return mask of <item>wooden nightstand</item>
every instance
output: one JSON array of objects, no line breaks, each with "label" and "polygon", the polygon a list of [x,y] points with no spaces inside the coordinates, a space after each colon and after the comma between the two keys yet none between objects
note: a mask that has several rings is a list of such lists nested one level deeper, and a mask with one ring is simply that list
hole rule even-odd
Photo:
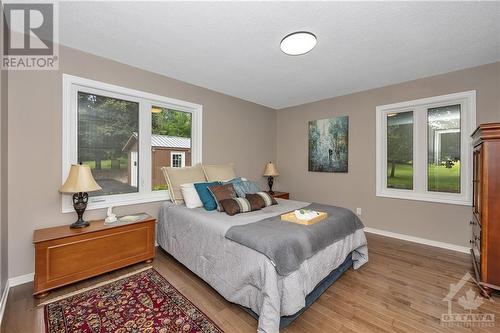
[{"label": "wooden nightstand", "polygon": [[104,224],[104,220],[91,221],[88,227],[77,229],[72,229],[67,225],[36,230],[34,231],[33,242],[35,246],[35,262],[34,295],[39,298],[44,297],[50,290],[91,277],[143,261],[151,262],[155,255],[155,226],[156,220],[145,213],[141,220],[134,222],[117,222],[113,224]]},{"label": "wooden nightstand", "polygon": [[[275,193],[271,194],[274,198],[289,199],[289,193],[287,192],[274,191],[274,192]],[[270,194],[268,190],[267,192]]]}]

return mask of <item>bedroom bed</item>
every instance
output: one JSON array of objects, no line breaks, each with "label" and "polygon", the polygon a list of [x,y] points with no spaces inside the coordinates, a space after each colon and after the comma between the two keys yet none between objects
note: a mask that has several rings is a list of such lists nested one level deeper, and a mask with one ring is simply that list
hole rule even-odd
[{"label": "bedroom bed", "polygon": [[274,333],[279,331],[280,327],[289,323],[303,311],[346,270],[352,266],[356,269],[368,261],[368,255],[366,239],[362,228],[349,233],[301,262],[296,269],[283,275],[278,273],[277,265],[267,256],[251,248],[226,238],[229,229],[236,226],[245,226],[308,206],[308,202],[278,199],[278,204],[256,211],[232,216],[216,211],[207,211],[202,208],[189,209],[184,206],[166,202],[161,208],[158,221],[157,243],[167,252],[209,284],[229,301],[241,305],[258,316],[258,332]]}]

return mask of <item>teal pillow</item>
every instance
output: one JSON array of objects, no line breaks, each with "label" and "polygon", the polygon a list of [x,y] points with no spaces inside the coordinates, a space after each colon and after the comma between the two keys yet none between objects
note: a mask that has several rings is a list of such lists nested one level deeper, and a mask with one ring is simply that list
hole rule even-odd
[{"label": "teal pillow", "polygon": [[207,211],[211,211],[217,209],[217,204],[215,200],[209,190],[208,187],[214,185],[221,185],[222,183],[218,181],[214,182],[202,183],[194,183],[194,186],[204,206],[204,207]]}]

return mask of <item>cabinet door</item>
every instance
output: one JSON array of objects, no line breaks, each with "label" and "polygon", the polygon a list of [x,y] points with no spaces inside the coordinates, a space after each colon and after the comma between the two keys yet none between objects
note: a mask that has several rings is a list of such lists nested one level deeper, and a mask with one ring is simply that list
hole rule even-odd
[{"label": "cabinet door", "polygon": [[482,182],[483,152],[483,148],[481,144],[474,150],[473,155],[473,211],[480,223],[481,219],[481,212],[482,186]]}]

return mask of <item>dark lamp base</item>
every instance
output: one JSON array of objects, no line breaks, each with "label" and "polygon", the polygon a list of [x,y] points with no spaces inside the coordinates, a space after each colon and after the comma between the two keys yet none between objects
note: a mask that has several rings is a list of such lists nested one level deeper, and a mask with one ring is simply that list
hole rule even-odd
[{"label": "dark lamp base", "polygon": [[70,227],[71,228],[82,228],[86,227],[90,225],[88,221],[80,220],[82,221],[77,221],[71,224]]},{"label": "dark lamp base", "polygon": [[70,228],[83,228],[89,226],[89,222],[83,220],[83,214],[86,208],[88,200],[88,194],[85,192],[78,192],[80,193],[75,193],[72,198],[73,200],[73,206],[74,208],[77,213],[78,217],[77,221],[70,225]]},{"label": "dark lamp base", "polygon": [[274,191],[272,190],[274,179],[274,177],[270,176],[268,178],[269,194],[273,195],[274,193]]}]

